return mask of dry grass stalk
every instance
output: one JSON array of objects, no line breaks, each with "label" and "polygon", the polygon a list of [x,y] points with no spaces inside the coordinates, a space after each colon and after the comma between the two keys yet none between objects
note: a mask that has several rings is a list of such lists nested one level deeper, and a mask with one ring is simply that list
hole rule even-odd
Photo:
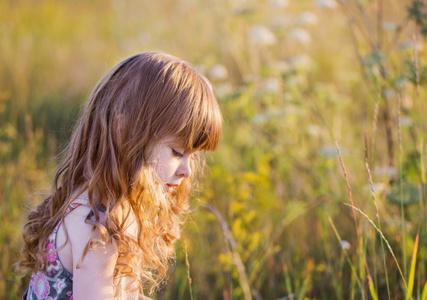
[{"label": "dry grass stalk", "polygon": [[398,136],[398,140],[399,152],[401,155],[402,151],[402,146],[401,129],[401,96],[399,92],[397,95],[397,118]]},{"label": "dry grass stalk", "polygon": [[[335,141],[336,147],[337,148],[340,162],[344,175],[345,180],[346,182],[349,199],[352,207],[354,207],[354,205],[352,197],[351,187],[349,182],[348,177],[342,157],[342,155],[337,141]],[[355,224],[358,241],[359,249],[360,253],[360,257],[364,260],[362,245],[361,245],[359,232],[356,215],[355,211],[353,209],[353,216]],[[362,273],[365,274],[365,262],[363,262],[362,267],[363,268]],[[367,299],[367,291],[365,286],[364,292]]]},{"label": "dry grass stalk", "polygon": [[[419,111],[418,118],[419,118],[418,122],[420,127],[420,132],[422,133],[423,132],[422,123],[422,118],[421,114],[422,110],[422,106],[420,98],[420,85],[419,64],[418,55],[416,47],[417,39],[417,37],[415,33],[413,36],[413,53],[414,69],[415,73],[416,89],[416,94],[418,106],[418,113]],[[424,184],[426,183],[425,170],[424,159],[423,155],[424,151],[424,138],[422,135],[421,139],[420,148],[420,159],[421,175],[422,183]]]},{"label": "dry grass stalk", "polygon": [[244,294],[245,300],[252,300],[252,295],[249,283],[244,267],[243,263],[237,250],[237,244],[226,222],[223,218],[219,211],[211,205],[199,201],[200,205],[204,207],[214,215],[220,224],[224,235],[228,242],[230,246],[233,260],[238,272],[242,288]]},{"label": "dry grass stalk", "polygon": [[374,110],[373,123],[373,127],[372,132],[374,136],[375,131],[376,133],[377,128],[378,118],[379,110],[379,106],[381,95],[381,90],[379,86],[377,89],[377,96]]},{"label": "dry grass stalk", "polygon": [[407,285],[402,271],[399,265],[395,255],[389,243],[385,237],[382,232],[369,217],[368,215],[367,215],[362,211],[358,208],[350,204],[346,203],[343,204],[350,207],[353,209],[353,210],[358,212],[368,220],[371,224],[377,231],[386,244],[395,262],[402,279],[404,283],[405,289],[407,289]]},{"label": "dry grass stalk", "polygon": [[187,276],[189,284],[190,294],[191,299],[193,299],[192,290],[192,280],[190,274],[190,266],[188,258],[188,254],[186,241],[184,239],[184,247],[185,255],[185,259],[187,270]]},{"label": "dry grass stalk", "polygon": [[380,224],[380,220],[378,207],[377,202],[377,198],[376,198],[374,186],[372,178],[368,161],[366,161],[365,164],[367,170],[370,187],[371,194],[373,198],[374,205],[376,210],[376,217],[379,224]]},{"label": "dry grass stalk", "polygon": [[[350,257],[347,250],[343,247],[341,247],[342,250],[347,260],[352,271],[353,275],[359,286],[362,290],[363,285],[362,284],[355,268],[351,261]],[[341,245],[342,243],[342,239],[339,234],[330,216],[328,216],[328,219],[331,226],[336,236],[340,243]]]},{"label": "dry grass stalk", "polygon": [[[378,206],[377,204],[377,200],[375,192],[375,190],[373,182],[369,165],[368,152],[368,142],[367,136],[365,131],[365,138],[366,158],[365,163],[367,171],[370,187],[371,192],[373,199],[374,204],[376,211],[376,216],[378,223],[379,229],[381,229],[381,225]],[[387,266],[383,242],[381,239],[381,247],[383,254],[383,261],[386,280],[388,299],[391,299],[389,284]]]},{"label": "dry grass stalk", "polygon": [[[419,80],[420,80],[419,76],[419,72],[418,65],[419,67],[418,56],[416,46],[417,38],[415,33],[413,36],[413,46],[414,44],[413,51],[414,67],[415,73],[416,87],[417,99],[420,106],[420,84]],[[421,110],[420,111],[421,113]]]},{"label": "dry grass stalk", "polygon": [[[340,163],[341,167],[343,171],[345,180],[346,181],[347,189],[348,194],[351,205],[354,206],[352,195],[351,187],[349,182],[348,177],[345,166],[343,161],[341,152],[337,141],[335,141],[336,149],[337,147]],[[356,215],[355,211],[353,211],[353,215],[356,228],[357,238],[358,236],[358,241],[360,241],[360,237],[358,228]]]}]

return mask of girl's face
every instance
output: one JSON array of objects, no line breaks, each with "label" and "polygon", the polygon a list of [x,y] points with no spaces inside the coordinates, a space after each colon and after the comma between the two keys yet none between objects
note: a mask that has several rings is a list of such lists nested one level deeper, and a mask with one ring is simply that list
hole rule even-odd
[{"label": "girl's face", "polygon": [[153,150],[151,161],[155,164],[155,169],[158,181],[163,185],[166,192],[172,192],[176,187],[180,185],[183,180],[191,175],[191,169],[190,164],[193,154],[198,150],[189,150],[184,148],[178,144],[174,138],[164,138]]}]

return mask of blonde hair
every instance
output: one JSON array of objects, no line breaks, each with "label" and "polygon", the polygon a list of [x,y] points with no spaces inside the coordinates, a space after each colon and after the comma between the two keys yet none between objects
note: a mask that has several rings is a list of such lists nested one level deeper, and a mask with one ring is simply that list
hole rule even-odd
[{"label": "blonde hair", "polygon": [[[220,136],[222,119],[218,104],[207,79],[184,61],[167,54],[156,52],[145,52],[130,57],[117,64],[96,86],[90,96],[65,152],[64,158],[55,175],[50,194],[29,216],[23,230],[24,243],[17,269],[24,273],[46,269],[42,262],[46,260],[45,243],[49,235],[60,220],[64,220],[66,209],[81,192],[88,190],[91,210],[85,222],[94,225],[94,233],[87,245],[83,257],[88,249],[101,248],[103,243],[115,242],[118,250],[115,278],[132,277],[133,284],[150,283],[154,288],[165,278],[169,259],[172,255],[174,243],[180,236],[181,215],[188,210],[188,198],[195,172],[180,185],[172,195],[164,193],[154,178],[154,167],[149,158],[155,146],[164,138],[173,137],[187,149],[215,151]],[[137,237],[130,236],[126,231],[126,222],[134,218],[137,225]],[[100,210],[102,202],[106,203],[105,220],[100,223]],[[191,163],[194,169],[201,162],[196,159]],[[94,238],[95,232],[100,238]]]}]

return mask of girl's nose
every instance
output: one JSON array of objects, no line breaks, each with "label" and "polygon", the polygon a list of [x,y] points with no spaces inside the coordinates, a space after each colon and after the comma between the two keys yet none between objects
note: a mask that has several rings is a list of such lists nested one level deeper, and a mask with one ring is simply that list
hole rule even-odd
[{"label": "girl's nose", "polygon": [[189,157],[183,159],[181,164],[179,166],[176,173],[177,173],[177,176],[186,178],[191,176],[191,164],[190,166],[191,158]]}]

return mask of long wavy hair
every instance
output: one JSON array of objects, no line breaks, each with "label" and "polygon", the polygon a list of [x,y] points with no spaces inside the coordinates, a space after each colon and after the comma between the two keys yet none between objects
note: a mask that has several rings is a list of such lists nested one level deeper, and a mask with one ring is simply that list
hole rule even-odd
[{"label": "long wavy hair", "polygon": [[[206,151],[214,151],[219,141],[222,123],[221,113],[209,81],[186,62],[167,54],[156,52],[145,52],[130,57],[122,61],[100,80],[92,92],[77,124],[58,168],[48,197],[30,213],[23,230],[24,243],[16,269],[22,274],[46,270],[45,242],[60,220],[64,221],[66,209],[82,192],[87,191],[91,210],[85,221],[95,227],[78,266],[83,262],[85,255],[89,249],[102,248],[105,243],[116,243],[118,251],[115,278],[131,277],[129,288],[150,286],[153,291],[166,277],[169,258],[173,257],[174,243],[180,236],[180,226],[183,214],[188,211],[188,198],[196,171],[171,194],[164,193],[162,186],[155,179],[155,163],[150,159],[157,144],[164,138],[173,137],[185,148]],[[130,222],[135,222],[137,226],[136,236],[126,231]],[[202,161],[197,157],[191,161],[192,168],[197,170]],[[106,208],[102,224],[100,214],[103,203]]]}]

